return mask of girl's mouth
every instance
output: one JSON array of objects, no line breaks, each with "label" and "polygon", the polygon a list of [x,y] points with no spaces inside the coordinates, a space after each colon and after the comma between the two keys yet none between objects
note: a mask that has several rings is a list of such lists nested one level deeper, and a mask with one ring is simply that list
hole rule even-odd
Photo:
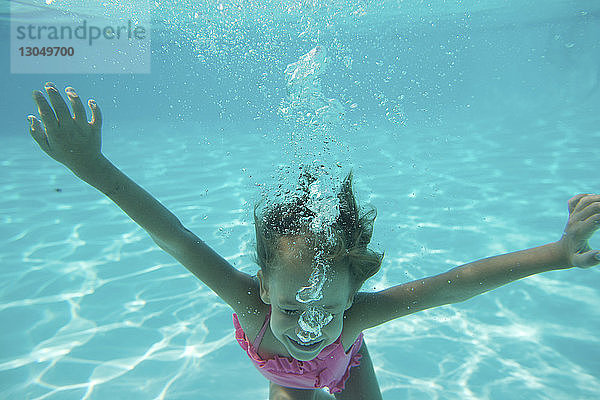
[{"label": "girl's mouth", "polygon": [[324,339],[321,340],[317,342],[307,345],[301,343],[295,340],[288,336],[288,339],[290,339],[290,341],[294,346],[295,347],[303,351],[313,351],[317,349],[320,346]]}]

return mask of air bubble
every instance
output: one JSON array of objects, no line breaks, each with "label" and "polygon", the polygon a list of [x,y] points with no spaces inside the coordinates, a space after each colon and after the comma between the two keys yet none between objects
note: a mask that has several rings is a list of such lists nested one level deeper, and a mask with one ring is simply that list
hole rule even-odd
[{"label": "air bubble", "polygon": [[289,64],[284,71],[287,79],[288,96],[282,103],[279,110],[284,119],[293,121],[300,125],[307,126],[317,126],[339,122],[345,111],[343,106],[339,100],[326,98],[322,92],[320,78],[328,62],[326,49],[322,45],[318,45],[300,58],[297,62]]},{"label": "air bubble", "polygon": [[333,318],[332,314],[315,307],[310,307],[302,313],[298,321],[298,326],[296,329],[296,334],[299,339],[304,342],[309,342],[321,336],[321,329],[330,322]]}]

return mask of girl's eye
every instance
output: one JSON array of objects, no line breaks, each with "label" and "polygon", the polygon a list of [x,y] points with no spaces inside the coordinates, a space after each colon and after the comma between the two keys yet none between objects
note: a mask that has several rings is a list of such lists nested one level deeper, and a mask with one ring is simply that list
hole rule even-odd
[{"label": "girl's eye", "polygon": [[292,315],[297,312],[296,311],[296,310],[282,309],[282,312],[285,314]]}]

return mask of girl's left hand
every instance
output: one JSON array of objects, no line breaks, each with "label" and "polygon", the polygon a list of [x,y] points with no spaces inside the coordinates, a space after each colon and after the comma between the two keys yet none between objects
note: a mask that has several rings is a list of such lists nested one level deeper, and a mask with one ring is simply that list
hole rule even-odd
[{"label": "girl's left hand", "polygon": [[588,244],[588,240],[600,226],[600,195],[592,194],[580,194],[573,197],[568,201],[569,217],[563,236],[560,241],[564,246],[570,264],[568,265],[583,268],[588,268],[600,264],[600,251],[592,249]]}]

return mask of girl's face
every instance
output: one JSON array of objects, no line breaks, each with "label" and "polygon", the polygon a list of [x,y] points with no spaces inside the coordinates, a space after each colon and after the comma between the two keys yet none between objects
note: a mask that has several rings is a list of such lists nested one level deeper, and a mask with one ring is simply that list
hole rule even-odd
[{"label": "girl's face", "polygon": [[[270,270],[268,283],[264,281],[264,277],[259,270],[259,277],[261,288],[261,297],[264,302],[271,305],[271,315],[270,326],[274,335],[286,348],[291,356],[301,361],[313,360],[323,348],[334,342],[342,332],[344,312],[352,305],[352,296],[348,268],[328,268],[325,284],[322,289],[322,298],[308,303],[299,302],[296,298],[296,293],[304,287],[309,286],[309,278],[312,271],[311,260],[307,260],[303,262],[296,258],[279,257],[276,267]],[[319,335],[306,343],[306,332],[299,324],[299,320],[304,312],[310,312],[310,308],[328,322],[321,327]]]}]

